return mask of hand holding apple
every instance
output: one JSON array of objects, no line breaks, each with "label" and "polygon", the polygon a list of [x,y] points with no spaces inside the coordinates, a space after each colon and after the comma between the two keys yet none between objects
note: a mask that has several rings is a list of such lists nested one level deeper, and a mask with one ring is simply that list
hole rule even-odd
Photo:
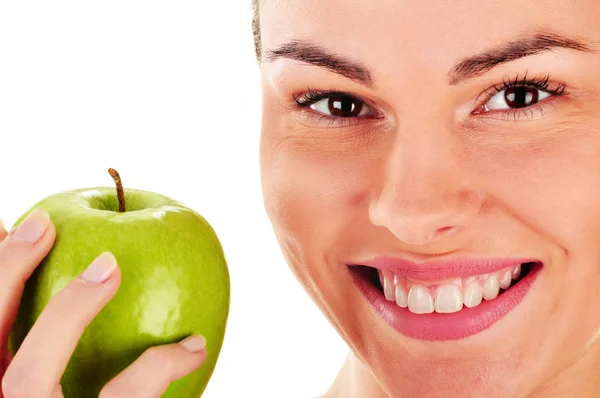
[{"label": "hand holding apple", "polygon": [[[33,207],[46,210],[34,210],[7,238],[5,229],[0,228],[0,346],[6,355],[0,356],[0,373],[4,398],[15,396],[88,397],[125,394],[147,397],[198,397],[203,391],[212,373],[222,344],[229,307],[229,277],[222,249],[212,229],[204,219],[189,209],[161,195],[133,190],[123,193],[122,186],[115,195],[114,189],[100,188],[72,191],[51,196]],[[5,344],[11,327],[11,351],[17,351],[12,361]],[[207,339],[184,337],[201,334]]]}]

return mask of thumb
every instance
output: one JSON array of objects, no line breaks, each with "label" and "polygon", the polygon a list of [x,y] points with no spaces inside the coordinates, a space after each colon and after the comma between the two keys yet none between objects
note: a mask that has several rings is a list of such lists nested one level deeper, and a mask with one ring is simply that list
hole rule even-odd
[{"label": "thumb", "polygon": [[0,242],[2,242],[7,235],[8,233],[4,227],[4,225],[1,219],[0,220]]}]

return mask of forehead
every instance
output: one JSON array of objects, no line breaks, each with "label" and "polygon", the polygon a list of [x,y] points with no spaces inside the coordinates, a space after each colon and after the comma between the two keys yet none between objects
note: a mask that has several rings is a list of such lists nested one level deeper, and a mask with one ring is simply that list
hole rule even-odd
[{"label": "forehead", "polygon": [[465,57],[503,42],[544,29],[561,32],[569,36],[585,35],[600,42],[600,2],[593,0],[566,1],[560,0],[545,1],[499,0],[434,0],[428,1],[400,0],[262,0],[260,11],[263,49],[267,51],[290,40],[303,39],[316,43],[334,52],[350,55],[378,68],[381,73],[408,73],[410,68],[449,67],[459,58]]}]

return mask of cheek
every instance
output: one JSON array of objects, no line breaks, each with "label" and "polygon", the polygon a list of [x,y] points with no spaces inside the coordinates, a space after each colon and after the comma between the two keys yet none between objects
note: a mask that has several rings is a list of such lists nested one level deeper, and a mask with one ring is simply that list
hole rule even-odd
[{"label": "cheek", "polygon": [[600,239],[600,132],[589,123],[584,124],[556,126],[551,133],[552,139],[536,145],[527,145],[522,148],[501,153],[490,152],[487,159],[478,164],[484,190],[536,234],[562,249],[569,257],[572,262],[579,260],[589,263],[589,256],[599,257]]},{"label": "cheek", "polygon": [[370,185],[373,165],[356,163],[356,156],[344,155],[327,150],[313,141],[298,137],[284,126],[273,126],[266,115],[261,140],[261,173],[264,204],[283,255],[296,278],[329,320],[335,324],[341,323],[340,316],[348,322],[353,313],[348,293],[350,283],[340,283],[341,270],[337,254],[347,246],[347,236],[352,230],[356,217],[367,217],[365,197]]},{"label": "cheek", "polygon": [[291,235],[300,242],[320,250],[325,250],[344,234],[343,230],[357,217],[367,216],[367,210],[365,198],[370,190],[376,165],[365,161],[357,161],[358,155],[333,151],[324,148],[320,142],[296,136],[283,126],[274,129],[266,119],[263,129],[261,152],[261,171],[265,208],[277,232]]}]

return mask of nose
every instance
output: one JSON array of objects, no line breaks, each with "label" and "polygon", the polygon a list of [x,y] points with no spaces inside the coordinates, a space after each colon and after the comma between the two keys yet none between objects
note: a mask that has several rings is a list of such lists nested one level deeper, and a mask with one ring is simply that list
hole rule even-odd
[{"label": "nose", "polygon": [[468,228],[476,218],[481,208],[482,196],[470,182],[469,169],[461,166],[455,149],[450,138],[442,139],[421,135],[400,140],[392,146],[389,156],[382,160],[382,168],[376,192],[369,204],[369,216],[373,224],[387,228],[400,240],[408,244],[421,246],[435,242],[460,233]]}]

